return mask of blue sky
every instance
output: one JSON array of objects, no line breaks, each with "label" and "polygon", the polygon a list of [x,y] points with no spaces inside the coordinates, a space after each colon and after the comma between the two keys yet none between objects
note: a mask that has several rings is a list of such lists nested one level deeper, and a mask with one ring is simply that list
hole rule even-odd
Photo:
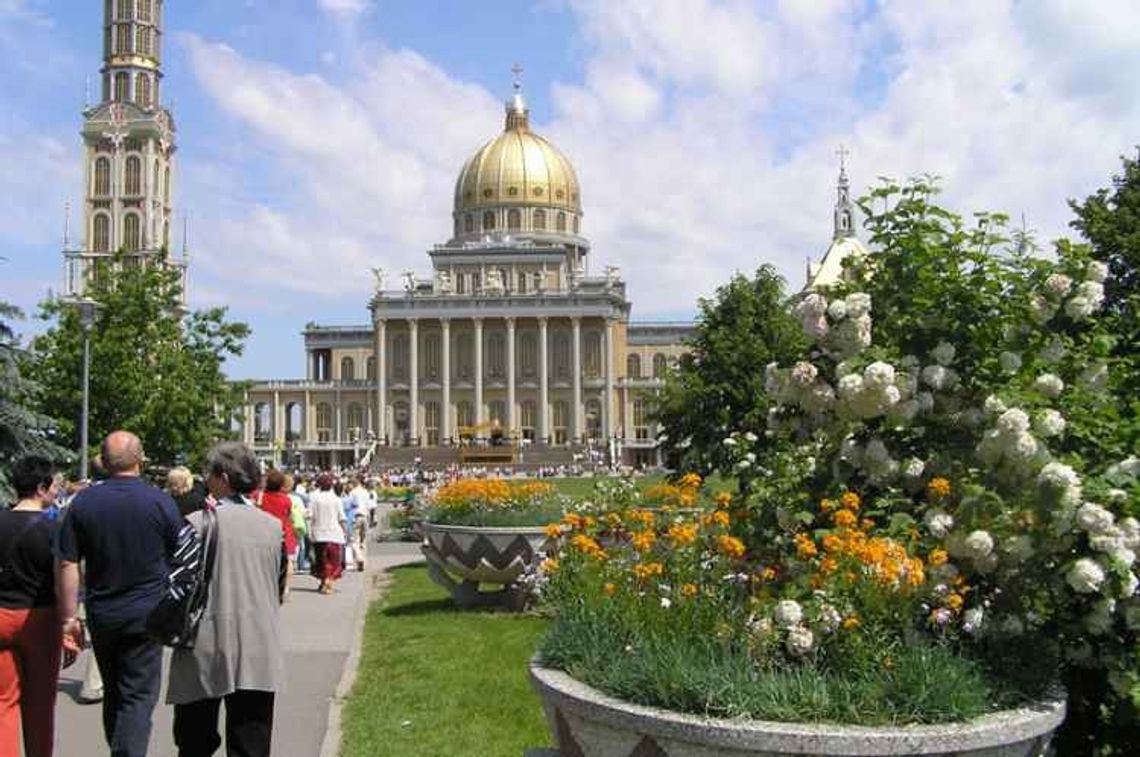
[{"label": "blue sky", "polygon": [[[245,355],[229,366],[234,377],[296,377],[304,372],[299,332],[306,322],[365,323],[370,266],[427,271],[426,249],[448,237],[452,184],[465,157],[499,130],[513,62],[521,62],[534,127],[564,150],[579,170],[594,269],[615,263],[628,281],[636,319],[691,317],[697,301],[734,273],[770,261],[798,286],[807,257],[819,257],[830,237],[837,145],[848,145],[853,182],[861,191],[879,176],[941,175],[947,203],[960,210],[1001,209],[1028,220],[1043,242],[1068,232],[1065,200],[1102,186],[1140,138],[1140,109],[1132,76],[1140,67],[1140,5],[1130,2],[934,2],[663,0],[560,0],[475,2],[351,0],[168,0],[166,16],[164,96],[178,123],[176,213],[191,215],[192,306],[224,305],[255,329]],[[59,284],[63,204],[80,200],[80,116],[86,79],[97,82],[102,4],[96,0],[0,0],[0,76],[11,85],[0,89],[0,251],[0,297],[30,310]]]}]

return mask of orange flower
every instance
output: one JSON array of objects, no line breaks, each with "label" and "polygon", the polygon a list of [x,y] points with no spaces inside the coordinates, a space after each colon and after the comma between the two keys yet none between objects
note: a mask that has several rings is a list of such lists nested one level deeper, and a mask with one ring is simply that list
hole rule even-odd
[{"label": "orange flower", "polygon": [[935,567],[945,564],[948,560],[948,553],[942,549],[933,549],[928,556],[928,564]]},{"label": "orange flower", "polygon": [[844,618],[840,626],[845,630],[853,630],[858,628],[861,624],[861,622],[857,615],[852,614]]},{"label": "orange flower", "polygon": [[590,557],[597,559],[604,559],[607,555],[596,540],[584,534],[576,534],[570,541],[571,547]]},{"label": "orange flower", "polygon": [[730,523],[730,516],[728,512],[723,510],[717,510],[702,517],[702,523],[706,526],[714,526],[727,527]]},{"label": "orange flower", "polygon": [[817,556],[818,550],[813,540],[805,534],[799,532],[794,539],[798,558],[804,560]]},{"label": "orange flower", "polygon": [[575,530],[580,529],[584,526],[585,521],[582,517],[576,513],[570,512],[563,515],[562,523]]},{"label": "orange flower", "polygon": [[771,567],[766,567],[760,574],[760,579],[763,581],[772,581],[777,577],[777,573],[775,569]]},{"label": "orange flower", "polygon": [[717,544],[718,548],[723,554],[732,559],[739,559],[745,554],[746,548],[742,541],[736,537],[728,535],[721,535],[717,537]]},{"label": "orange flower", "polygon": [[721,491],[716,494],[714,500],[718,508],[725,508],[729,507],[732,501],[732,494],[725,491]]},{"label": "orange flower", "polygon": [[826,552],[840,552],[843,548],[843,542],[841,538],[834,534],[826,534],[822,539],[822,544]]},{"label": "orange flower", "polygon": [[689,545],[696,541],[697,537],[697,526],[689,524],[675,524],[668,529],[666,536],[672,542],[675,547],[681,547]]},{"label": "orange flower", "polygon": [[558,560],[554,558],[545,558],[540,565],[540,568],[543,573],[550,574],[556,573],[560,566],[560,564]]},{"label": "orange flower", "polygon": [[837,560],[827,557],[820,561],[819,569],[821,574],[828,575],[834,573],[838,566]]},{"label": "orange flower", "polygon": [[839,510],[834,514],[833,518],[835,525],[844,528],[849,528],[855,524],[857,519],[853,512],[849,510]]},{"label": "orange flower", "polygon": [[544,532],[547,537],[551,539],[558,539],[561,537],[562,531],[561,525],[556,523],[545,526]]},{"label": "orange flower", "polygon": [[682,476],[679,482],[680,487],[685,488],[697,488],[702,484],[702,479],[700,475],[694,472],[690,472]]},{"label": "orange flower", "polygon": [[964,603],[964,599],[959,593],[952,593],[946,597],[946,606],[955,612],[960,611]]},{"label": "orange flower", "polygon": [[825,512],[829,512],[835,508],[835,502],[831,499],[825,498],[820,501],[820,507],[821,511]]},{"label": "orange flower", "polygon": [[647,510],[633,509],[628,512],[626,516],[628,521],[632,524],[639,524],[647,528],[653,527],[655,523],[655,514]]},{"label": "orange flower", "polygon": [[651,550],[656,542],[656,532],[649,530],[635,532],[631,537],[631,542],[636,550],[643,553]]},{"label": "orange flower", "polygon": [[647,563],[638,563],[634,565],[632,569],[635,576],[638,580],[644,580],[650,577],[663,575],[664,565],[659,562],[649,562]]},{"label": "orange flower", "polygon": [[860,508],[861,504],[861,499],[859,495],[852,491],[845,491],[840,500],[843,507],[853,512],[857,512]]},{"label": "orange flower", "polygon": [[935,477],[929,483],[927,487],[927,492],[932,499],[940,499],[948,496],[951,491],[951,484],[946,478],[940,477]]},{"label": "orange flower", "polygon": [[699,589],[697,585],[693,583],[684,583],[680,589],[682,596],[689,598],[695,597],[699,593]]},{"label": "orange flower", "polygon": [[616,593],[617,587],[613,582],[606,582],[603,586],[603,592],[608,596],[612,596]]}]

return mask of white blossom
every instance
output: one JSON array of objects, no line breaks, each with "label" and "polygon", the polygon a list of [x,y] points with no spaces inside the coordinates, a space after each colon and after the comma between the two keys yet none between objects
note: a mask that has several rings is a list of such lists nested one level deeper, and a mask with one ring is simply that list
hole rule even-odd
[{"label": "white blossom", "polygon": [[925,470],[925,463],[922,459],[912,457],[908,459],[903,463],[902,470],[904,475],[910,478],[920,478]]},{"label": "white blossom", "polygon": [[845,299],[848,318],[857,318],[866,315],[870,313],[872,304],[870,295],[865,293],[853,293],[848,295]]},{"label": "white blossom", "polygon": [[791,368],[791,378],[794,383],[802,387],[809,386],[814,382],[818,375],[818,369],[812,363],[805,361],[799,361]]},{"label": "white blossom", "polygon": [[916,399],[917,405],[919,412],[931,412],[934,408],[935,403],[933,395],[929,392],[922,392],[917,394]]},{"label": "white blossom", "polygon": [[993,414],[999,414],[1004,413],[1007,409],[1007,407],[1003,401],[998,397],[994,395],[988,395],[984,402],[983,408],[985,412]]},{"label": "white blossom", "polygon": [[1073,563],[1066,576],[1066,580],[1070,587],[1078,593],[1086,594],[1098,592],[1104,582],[1106,577],[1104,569],[1096,562],[1089,558],[1080,558]]},{"label": "white blossom", "polygon": [[1102,283],[1107,280],[1109,271],[1108,267],[1105,263],[1098,261],[1091,261],[1086,269],[1085,276],[1087,281]]},{"label": "white blossom", "polygon": [[776,624],[782,628],[791,628],[798,625],[803,620],[803,613],[802,608],[799,603],[793,600],[783,600],[776,604],[773,613],[773,618]]},{"label": "white blossom", "polygon": [[1022,362],[1021,356],[1015,352],[1003,351],[999,356],[999,364],[1003,371],[1010,373],[1015,373],[1021,368]]},{"label": "white blossom", "polygon": [[885,387],[894,384],[895,378],[895,368],[889,364],[881,361],[877,361],[872,363],[865,368],[863,377],[865,385],[877,387]]},{"label": "white blossom", "polygon": [[953,370],[940,365],[930,365],[923,368],[921,375],[923,382],[936,390],[950,389],[957,384],[958,378],[957,374]]},{"label": "white blossom", "polygon": [[669,597],[660,597],[660,606],[666,609],[670,608],[672,603]]},{"label": "white blossom", "polygon": [[1060,273],[1054,273],[1047,278],[1045,284],[1047,290],[1052,294],[1058,296],[1062,296],[1068,292],[1072,284],[1072,279],[1067,275]]},{"label": "white blossom", "polygon": [[1068,423],[1059,411],[1052,409],[1047,409],[1040,412],[1037,417],[1034,427],[1038,434],[1044,437],[1054,437],[1063,434]]},{"label": "white blossom", "polygon": [[1046,373],[1038,376],[1034,383],[1034,388],[1045,396],[1054,398],[1060,395],[1064,388],[1064,383],[1062,379],[1056,375],[1051,373]]},{"label": "white blossom", "polygon": [[1084,530],[1092,534],[1105,534],[1110,527],[1114,526],[1115,519],[1113,514],[1100,505],[1092,502],[1086,502],[1079,507],[1076,516],[1076,522]]},{"label": "white blossom", "polygon": [[1012,436],[1027,432],[1030,427],[1030,420],[1028,414],[1024,411],[1018,408],[1011,408],[1000,415],[997,422],[998,429],[1003,435]]},{"label": "white blossom", "polygon": [[964,541],[964,547],[967,555],[975,560],[979,560],[988,556],[992,553],[994,546],[994,541],[992,536],[985,530],[975,530],[968,535]]},{"label": "white blossom", "polygon": [[969,634],[974,635],[978,633],[982,626],[984,618],[984,610],[980,607],[974,607],[967,610],[963,613],[962,624],[963,631]]},{"label": "white blossom", "polygon": [[951,515],[940,509],[933,508],[926,511],[923,520],[924,524],[929,532],[936,538],[944,538],[954,526],[954,520]]},{"label": "white blossom", "polygon": [[789,630],[786,642],[786,648],[789,654],[796,657],[802,656],[810,652],[814,645],[814,636],[809,628],[801,626],[797,626]]},{"label": "white blossom", "polygon": [[822,629],[829,633],[834,632],[839,626],[842,620],[842,616],[835,607],[829,604],[822,604],[820,611],[820,625]]},{"label": "white blossom", "polygon": [[843,300],[835,300],[829,304],[827,311],[828,315],[832,320],[839,321],[844,319],[847,315],[847,303]]},{"label": "white blossom", "polygon": [[953,361],[956,354],[956,350],[954,346],[948,342],[942,341],[929,353],[938,365],[947,366]]},{"label": "white blossom", "polygon": [[936,608],[931,614],[931,620],[935,625],[944,626],[948,624],[952,618],[952,612],[946,608]]},{"label": "white blossom", "polygon": [[1127,599],[1135,596],[1138,588],[1140,588],[1140,579],[1138,579],[1134,572],[1127,570],[1121,580],[1121,589],[1120,596]]},{"label": "white blossom", "polygon": [[1002,550],[1014,563],[1024,563],[1033,556],[1035,551],[1033,545],[1032,538],[1026,534],[1013,535],[1005,541],[1002,546]]}]

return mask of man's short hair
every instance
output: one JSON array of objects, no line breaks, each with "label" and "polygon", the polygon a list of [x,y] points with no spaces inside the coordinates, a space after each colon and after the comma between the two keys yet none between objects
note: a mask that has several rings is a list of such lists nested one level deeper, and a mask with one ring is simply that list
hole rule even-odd
[{"label": "man's short hair", "polygon": [[17,497],[21,499],[32,497],[36,495],[40,486],[50,489],[55,473],[55,467],[51,460],[41,455],[26,455],[16,460],[13,466],[11,478]]},{"label": "man's short hair", "polygon": [[239,494],[247,494],[255,489],[261,476],[259,465],[251,450],[243,443],[232,441],[226,441],[217,444],[208,451],[206,459],[206,470],[209,474],[226,477],[231,488]]},{"label": "man's short hair", "polygon": [[271,492],[280,492],[284,487],[286,477],[284,473],[278,469],[272,469],[265,475],[265,490]]}]

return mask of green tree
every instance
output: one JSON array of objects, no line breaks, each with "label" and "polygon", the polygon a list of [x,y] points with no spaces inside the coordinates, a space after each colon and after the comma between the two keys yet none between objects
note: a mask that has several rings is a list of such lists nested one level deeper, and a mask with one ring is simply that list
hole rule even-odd
[{"label": "green tree", "polygon": [[769,402],[764,392],[764,367],[772,361],[786,362],[801,352],[806,343],[798,322],[790,313],[783,280],[770,265],[764,265],[750,278],[740,273],[719,288],[713,298],[699,300],[699,315],[688,353],[682,357],[676,370],[667,377],[665,387],[654,406],[654,414],[666,437],[662,444],[668,465],[676,470],[694,470],[705,476],[714,471],[732,475],[732,459],[722,442],[730,432],[750,432],[763,436]]},{"label": "green tree", "polygon": [[12,495],[8,475],[12,460],[24,454],[33,453],[42,454],[62,462],[68,459],[69,453],[57,443],[57,424],[55,420],[37,411],[35,397],[40,387],[21,372],[20,358],[22,353],[12,322],[23,317],[19,309],[5,302],[0,302],[0,502],[7,501]]},{"label": "green tree", "polygon": [[[151,461],[168,464],[180,459],[195,460],[216,440],[230,435],[229,422],[242,400],[242,387],[227,381],[222,369],[226,357],[240,354],[250,330],[245,324],[226,321],[224,307],[195,312],[183,317],[180,302],[180,276],[176,270],[156,265],[133,265],[131,259],[118,256],[97,267],[87,294],[101,305],[91,332],[91,360],[89,438],[94,443],[110,431],[122,427],[140,435]],[[32,342],[31,358],[43,383],[42,404],[60,416],[63,435],[77,446],[81,399],[80,372],[83,337],[76,309],[56,299],[42,304],[41,317],[55,321],[55,326]]]}]

